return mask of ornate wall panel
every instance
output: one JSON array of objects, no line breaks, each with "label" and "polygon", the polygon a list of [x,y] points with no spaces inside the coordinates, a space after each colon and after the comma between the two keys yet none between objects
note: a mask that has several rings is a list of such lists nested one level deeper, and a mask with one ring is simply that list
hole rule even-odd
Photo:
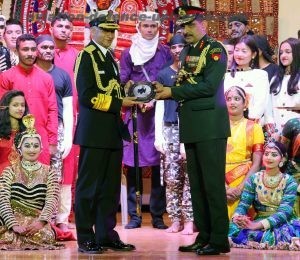
[{"label": "ornate wall panel", "polygon": [[[268,35],[267,36],[273,48],[277,46],[278,32],[278,0],[181,0],[87,0],[0,0],[0,11],[4,13],[7,17],[10,16],[21,20],[25,27],[26,32],[37,34],[47,33],[51,16],[58,12],[64,11],[68,12],[75,17],[74,24],[74,31],[72,39],[72,43],[82,45],[83,41],[83,32],[85,23],[88,19],[83,19],[84,15],[89,18],[90,10],[97,11],[108,7],[119,12],[136,12],[139,10],[156,10],[162,15],[170,15],[173,9],[182,3],[191,4],[200,4],[207,9],[209,17],[209,29],[211,36],[221,40],[227,37],[226,30],[228,17],[235,13],[245,13],[249,18],[249,23],[252,30],[256,33]],[[135,31],[134,24],[127,21],[123,21],[118,39],[117,51],[121,52],[121,49],[130,45],[130,37]],[[173,21],[168,20],[164,20],[160,32],[161,37],[163,41],[167,41],[173,31]]]}]

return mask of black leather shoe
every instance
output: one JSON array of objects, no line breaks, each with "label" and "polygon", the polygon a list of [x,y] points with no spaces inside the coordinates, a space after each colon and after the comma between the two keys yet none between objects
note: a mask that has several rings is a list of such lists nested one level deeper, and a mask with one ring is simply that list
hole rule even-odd
[{"label": "black leather shoe", "polygon": [[220,247],[216,247],[209,244],[204,247],[200,249],[199,248],[196,252],[197,255],[218,255],[222,253],[226,253],[230,252],[230,247],[228,246]]},{"label": "black leather shoe", "polygon": [[82,253],[93,254],[99,254],[103,253],[104,249],[102,247],[98,245],[94,242],[88,241],[89,242],[85,242],[78,245],[78,251]]},{"label": "black leather shoe", "polygon": [[128,244],[123,243],[121,240],[117,240],[117,241],[106,243],[101,244],[101,248],[102,247],[105,249],[109,249],[117,251],[132,251],[136,249],[134,245]]},{"label": "black leather shoe", "polygon": [[179,246],[178,250],[182,252],[196,252],[198,250],[202,249],[205,245],[202,243],[198,242],[194,242],[193,244],[185,246]]},{"label": "black leather shoe", "polygon": [[141,223],[134,221],[131,220],[126,226],[125,224],[125,229],[131,229],[140,228],[141,227]]},{"label": "black leather shoe", "polygon": [[152,221],[152,224],[153,228],[162,229],[167,229],[168,227],[168,226],[164,224],[163,220],[160,220],[156,221]]}]

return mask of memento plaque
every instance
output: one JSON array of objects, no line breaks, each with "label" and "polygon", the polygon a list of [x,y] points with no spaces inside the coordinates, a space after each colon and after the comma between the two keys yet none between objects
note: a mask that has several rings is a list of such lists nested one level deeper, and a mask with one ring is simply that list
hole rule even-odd
[{"label": "memento plaque", "polygon": [[141,81],[142,82],[137,82],[130,87],[128,91],[128,96],[138,98],[135,100],[147,103],[153,99],[155,95],[154,88],[155,88],[153,84],[151,82]]}]

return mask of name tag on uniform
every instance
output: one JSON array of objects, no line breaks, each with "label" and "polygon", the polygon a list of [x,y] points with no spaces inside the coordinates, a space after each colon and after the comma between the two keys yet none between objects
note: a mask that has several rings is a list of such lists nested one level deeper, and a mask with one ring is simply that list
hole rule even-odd
[{"label": "name tag on uniform", "polygon": [[101,70],[102,71],[98,71],[99,74],[105,74],[105,71]]}]

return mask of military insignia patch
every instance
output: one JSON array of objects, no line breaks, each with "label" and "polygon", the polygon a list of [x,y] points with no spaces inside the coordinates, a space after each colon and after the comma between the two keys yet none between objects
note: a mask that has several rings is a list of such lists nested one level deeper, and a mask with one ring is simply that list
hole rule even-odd
[{"label": "military insignia patch", "polygon": [[218,61],[221,57],[221,53],[213,53],[211,56],[214,61]]},{"label": "military insignia patch", "polygon": [[212,58],[214,61],[218,61],[221,57],[222,49],[220,48],[214,48],[208,53],[210,53]]},{"label": "military insignia patch", "polygon": [[210,52],[211,54],[216,53],[221,53],[222,51],[222,49],[220,48],[213,48]]},{"label": "military insignia patch", "polygon": [[199,48],[202,49],[204,44],[204,43],[203,39],[200,44]]}]

